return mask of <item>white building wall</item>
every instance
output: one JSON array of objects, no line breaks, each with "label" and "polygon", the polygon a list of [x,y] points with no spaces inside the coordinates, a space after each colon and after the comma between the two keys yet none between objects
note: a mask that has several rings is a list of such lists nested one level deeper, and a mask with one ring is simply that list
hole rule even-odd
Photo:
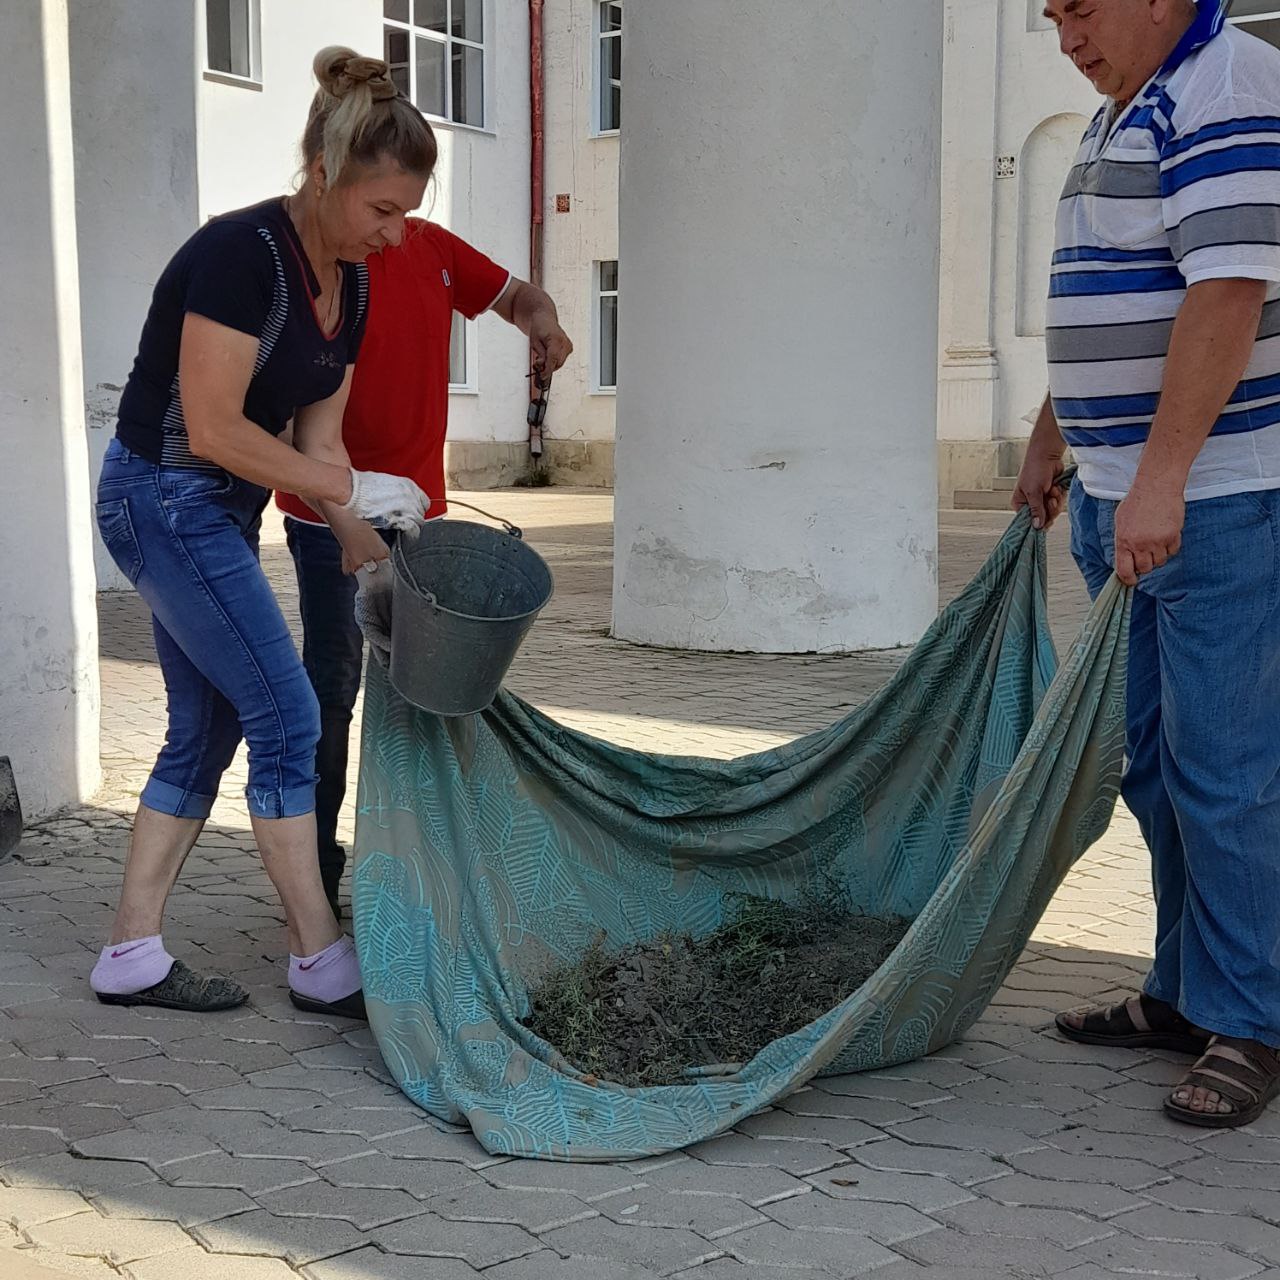
[{"label": "white building wall", "polygon": [[4,179],[0,184],[0,255],[8,304],[0,313],[0,433],[8,464],[0,472],[0,562],[6,567],[0,577],[0,754],[12,758],[20,797],[28,816],[37,816],[92,794],[99,782],[99,697],[89,474],[84,421],[67,0],[26,0],[0,5],[0,49],[6,50],[6,70],[0,78],[0,153],[4,158]]},{"label": "white building wall", "polygon": [[[269,0],[262,4],[260,88],[246,87],[209,72],[199,82],[200,211],[202,219],[292,190],[300,168],[299,144],[315,87],[311,66],[315,52],[328,45],[343,44],[377,57],[384,50],[381,0]],[[432,120],[441,152],[437,173],[419,213],[451,229],[521,277],[528,275],[530,214],[529,21],[524,0],[486,0],[486,129],[480,130]],[[517,477],[511,463],[526,461],[527,344],[521,335],[493,316],[485,316],[472,331],[472,387],[450,396],[450,468],[456,481],[489,482]],[[200,36],[200,62],[204,63],[203,29]]]},{"label": "white building wall", "polygon": [[939,391],[940,485],[944,490],[955,484],[957,475],[979,474],[989,466],[996,430],[998,365],[996,356],[991,268],[996,230],[992,193],[995,164],[996,120],[999,74],[1000,0],[948,0],[944,10],[944,60],[941,199],[941,264],[939,298]]},{"label": "white building wall", "polygon": [[[428,197],[429,215],[523,279],[530,271],[531,165],[529,18],[526,0],[487,0],[487,129],[438,124],[441,158],[435,185]],[[528,343],[522,334],[489,313],[472,328],[474,392],[455,392],[451,397],[447,462],[453,484],[512,482],[527,467]]]},{"label": "white building wall", "polygon": [[[618,258],[618,202],[619,134],[598,132],[598,50],[594,0],[550,0],[547,6],[545,286],[557,303],[563,325],[575,344],[575,357],[556,377],[546,425],[548,463],[557,478],[600,484],[612,484],[615,394],[599,389],[594,284],[595,263]],[[569,196],[569,212],[557,211],[557,196]]]},{"label": "white building wall", "polygon": [[299,146],[315,87],[311,64],[315,53],[327,45],[346,45],[366,54],[382,55],[381,0],[264,0],[261,4],[260,80],[255,88],[204,70],[207,65],[205,10],[204,0],[196,0],[199,203],[199,221],[291,191],[301,166]]},{"label": "white building wall", "polygon": [[947,0],[940,348],[939,485],[945,502],[957,488],[989,489],[996,475],[1016,470],[1018,454],[1047,386],[1041,315],[1052,241],[1053,211],[1081,134],[1099,102],[1094,90],[1059,51],[1056,32],[1042,16],[1042,0]]},{"label": "white building wall", "polygon": [[[1000,371],[996,426],[1001,439],[1025,440],[1048,387],[1042,317],[1053,238],[1052,220],[1065,179],[1086,126],[1103,100],[1059,49],[1056,31],[1040,16],[1043,6],[1026,0],[1003,0],[1007,13],[1001,28],[996,154],[1016,158],[1015,176],[994,181],[996,248],[992,274],[997,355]],[[1029,313],[1040,318],[1040,323],[1025,323]],[[953,108],[963,112],[963,102]]]},{"label": "white building wall", "polygon": [[[174,251],[197,227],[196,92],[197,63],[195,5],[174,3],[158,7],[150,0],[70,0],[70,62],[74,94],[74,153],[85,394],[91,481],[95,483],[102,457],[115,430],[120,393],[130,371],[156,279]],[[95,560],[100,587],[121,590],[127,585],[94,532]]]}]

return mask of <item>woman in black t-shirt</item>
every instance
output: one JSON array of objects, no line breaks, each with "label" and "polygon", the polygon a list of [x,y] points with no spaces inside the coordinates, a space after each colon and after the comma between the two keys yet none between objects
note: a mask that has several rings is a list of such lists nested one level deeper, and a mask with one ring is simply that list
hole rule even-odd
[{"label": "woman in black t-shirt", "polygon": [[[305,182],[298,193],[215,219],[178,251],[158,282],[98,487],[97,516],[108,551],[149,604],[169,703],[168,736],[140,800],[116,922],[90,978],[95,993],[106,1003],[211,1011],[241,1005],[248,993],[228,979],[200,977],[167,953],[160,935],[165,901],[217,798],[219,782],[243,736],[249,747],[248,805],[261,856],[285,906],[290,944],[289,994],[299,1008],[362,1017],[364,1005],[354,947],[338,928],[323,889],[317,860],[314,800],[319,713],[314,693],[257,557],[260,515],[273,487],[302,494],[327,517],[354,563],[368,561],[373,522],[404,528],[421,520],[429,500],[408,478],[352,470],[342,442],[342,418],[368,301],[364,258],[401,238],[405,215],[420,203],[437,156],[431,128],[391,82],[386,64],[334,47],[316,57],[319,86],[304,137]],[[292,444],[280,438],[292,419]]]}]

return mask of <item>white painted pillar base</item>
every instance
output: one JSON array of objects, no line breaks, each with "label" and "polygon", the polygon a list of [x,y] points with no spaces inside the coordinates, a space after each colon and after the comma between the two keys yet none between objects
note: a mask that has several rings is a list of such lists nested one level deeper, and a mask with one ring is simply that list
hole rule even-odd
[{"label": "white painted pillar base", "polygon": [[628,8],[624,46],[626,98],[621,151],[620,310],[614,630],[622,639],[677,648],[769,652],[839,651],[913,643],[936,614],[936,419],[942,13],[937,0],[817,0],[781,7],[773,0],[647,0]]},{"label": "white painted pillar base", "polygon": [[99,781],[99,692],[90,490],[83,401],[66,0],[24,0],[0,5],[0,48],[6,51],[4,76],[0,76],[0,148],[5,170],[0,186],[0,262],[4,263],[6,297],[21,303],[0,309],[0,435],[7,462],[0,472],[0,754],[11,756],[24,809],[32,817],[91,795]]}]

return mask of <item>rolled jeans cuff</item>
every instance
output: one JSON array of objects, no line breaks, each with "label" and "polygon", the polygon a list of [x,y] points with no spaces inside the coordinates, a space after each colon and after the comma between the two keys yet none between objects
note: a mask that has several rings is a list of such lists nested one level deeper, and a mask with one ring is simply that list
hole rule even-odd
[{"label": "rolled jeans cuff", "polygon": [[217,797],[201,795],[160,780],[153,776],[148,781],[140,797],[140,802],[151,810],[177,818],[207,820]]},{"label": "rolled jeans cuff", "polygon": [[314,812],[316,807],[316,785],[314,781],[309,784],[287,788],[270,789],[246,787],[246,798],[249,811],[253,817],[267,819],[279,819],[303,816]]}]

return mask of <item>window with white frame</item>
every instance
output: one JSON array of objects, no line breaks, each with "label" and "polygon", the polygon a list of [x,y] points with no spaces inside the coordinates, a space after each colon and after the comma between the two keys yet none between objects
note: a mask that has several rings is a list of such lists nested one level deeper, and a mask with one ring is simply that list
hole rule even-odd
[{"label": "window with white frame", "polygon": [[595,128],[597,133],[611,133],[620,130],[621,91],[622,3],[618,0],[602,0],[596,4],[597,41],[596,76],[597,93],[596,97]]},{"label": "window with white frame", "polygon": [[255,82],[260,79],[260,23],[259,0],[205,0],[206,18],[206,67],[210,72]]},{"label": "window with white frame", "polygon": [[485,128],[485,97],[486,59],[485,0],[384,0],[384,57],[390,65],[393,80],[424,114],[458,124]]},{"label": "window with white frame", "polygon": [[1231,20],[1248,32],[1259,37],[1275,46],[1280,47],[1280,0],[1236,0],[1231,9]]},{"label": "window with white frame", "polygon": [[452,325],[450,338],[449,385],[451,391],[476,391],[475,366],[476,340],[476,324],[455,311],[452,317]]},{"label": "window with white frame", "polygon": [[604,260],[596,263],[595,274],[595,380],[597,389],[603,391],[615,390],[617,385],[618,319],[618,260]]}]

